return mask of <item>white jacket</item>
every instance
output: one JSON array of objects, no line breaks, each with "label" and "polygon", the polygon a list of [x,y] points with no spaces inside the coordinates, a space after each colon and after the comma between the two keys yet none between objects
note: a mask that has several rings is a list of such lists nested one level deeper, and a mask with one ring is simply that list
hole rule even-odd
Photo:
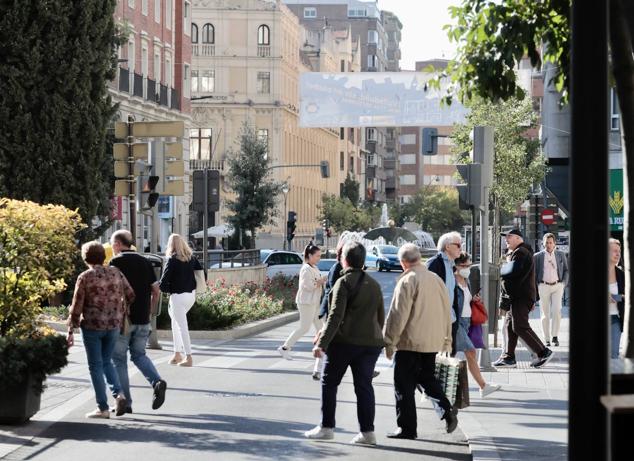
[{"label": "white jacket", "polygon": [[295,301],[298,304],[319,304],[320,302],[322,287],[318,282],[321,277],[320,271],[316,268],[304,262],[300,270],[299,277],[299,286]]}]

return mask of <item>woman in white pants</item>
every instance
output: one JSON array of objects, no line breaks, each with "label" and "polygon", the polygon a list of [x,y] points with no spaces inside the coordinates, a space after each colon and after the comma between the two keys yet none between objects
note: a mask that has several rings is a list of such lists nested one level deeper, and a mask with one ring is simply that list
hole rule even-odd
[{"label": "woman in white pants", "polygon": [[[322,320],[318,318],[319,313],[321,293],[327,277],[322,277],[317,265],[321,255],[321,251],[318,246],[310,244],[304,249],[304,263],[300,270],[298,291],[295,299],[300,315],[300,326],[292,332],[283,345],[277,349],[282,356],[288,360],[292,359],[290,351],[296,342],[304,335],[308,332],[311,324],[314,326],[316,331],[320,331],[323,324]],[[321,360],[315,361],[313,373],[313,379],[320,380]]]},{"label": "woman in white pants", "polygon": [[191,367],[193,363],[191,345],[188,326],[187,313],[195,303],[196,297],[195,293],[196,283],[194,270],[202,270],[202,266],[192,254],[192,250],[184,239],[179,234],[171,234],[168,240],[166,252],[167,263],[159,283],[161,291],[170,294],[168,312],[170,316],[173,338],[174,355],[168,363],[186,367]]}]

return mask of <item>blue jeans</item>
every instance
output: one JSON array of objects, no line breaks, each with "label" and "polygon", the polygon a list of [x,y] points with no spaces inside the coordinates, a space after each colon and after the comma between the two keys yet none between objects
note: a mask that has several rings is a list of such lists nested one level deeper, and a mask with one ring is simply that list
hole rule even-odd
[{"label": "blue jeans", "polygon": [[621,334],[619,319],[618,315],[610,315],[610,334],[611,354],[611,358],[614,359],[619,357],[619,350]]},{"label": "blue jeans", "polygon": [[[149,357],[147,357],[145,349],[151,329],[149,322],[148,324],[139,325],[131,324],[127,335],[119,335],[114,349],[113,360],[116,369],[123,393],[127,400],[128,406],[132,405],[132,398],[130,392],[127,357],[127,351],[130,350],[130,359],[153,387],[161,378]],[[114,395],[114,389],[111,388]]]},{"label": "blue jeans", "polygon": [[88,329],[81,327],[83,341],[87,357],[92,384],[95,391],[96,401],[100,411],[108,410],[108,405],[104,375],[111,386],[112,391],[115,396],[122,392],[120,381],[118,375],[113,367],[112,358],[113,350],[119,333],[119,329],[107,330],[94,330]]},{"label": "blue jeans", "polygon": [[322,383],[322,427],[335,428],[336,395],[338,387],[348,367],[352,370],[355,394],[357,398],[357,415],[361,432],[374,432],[375,398],[372,382],[374,368],[381,351],[380,347],[355,346],[350,344],[336,343],[329,346],[326,354]]}]

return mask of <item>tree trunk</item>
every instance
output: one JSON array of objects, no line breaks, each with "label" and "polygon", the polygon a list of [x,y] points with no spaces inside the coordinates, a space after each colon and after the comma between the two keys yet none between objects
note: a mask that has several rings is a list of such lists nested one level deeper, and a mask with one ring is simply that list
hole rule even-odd
[{"label": "tree trunk", "polygon": [[632,54],[633,48],[631,31],[634,31],[634,6],[631,1],[614,0],[610,1],[610,42],[612,66],[621,114],[621,127],[624,170],[624,197],[625,201],[624,216],[624,266],[626,277],[626,300],[624,325],[625,347],[625,357],[634,358],[634,316],[632,312],[632,301],[634,294],[634,286],[631,279],[631,267],[632,257],[631,250],[634,246],[634,229],[630,228],[634,221],[634,207],[631,200],[629,183],[634,177],[634,158],[630,158],[634,153],[634,62]]}]

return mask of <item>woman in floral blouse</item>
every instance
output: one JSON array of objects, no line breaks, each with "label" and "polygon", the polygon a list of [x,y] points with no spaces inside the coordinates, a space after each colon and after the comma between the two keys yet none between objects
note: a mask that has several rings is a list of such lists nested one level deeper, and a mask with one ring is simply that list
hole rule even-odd
[{"label": "woman in floral blouse", "polygon": [[125,413],[127,402],[121,391],[119,379],[111,361],[112,353],[127,311],[127,307],[135,298],[134,291],[123,274],[117,268],[103,265],[105,258],[105,249],[99,242],[87,242],[81,249],[82,257],[89,269],[80,274],[77,280],[73,299],[69,314],[68,322],[69,345],[73,345],[73,329],[80,327],[88,361],[91,380],[95,391],[98,408],[85,416],[89,418],[109,418],[109,411],[104,374],[111,386],[116,399],[116,415],[119,416]]}]

